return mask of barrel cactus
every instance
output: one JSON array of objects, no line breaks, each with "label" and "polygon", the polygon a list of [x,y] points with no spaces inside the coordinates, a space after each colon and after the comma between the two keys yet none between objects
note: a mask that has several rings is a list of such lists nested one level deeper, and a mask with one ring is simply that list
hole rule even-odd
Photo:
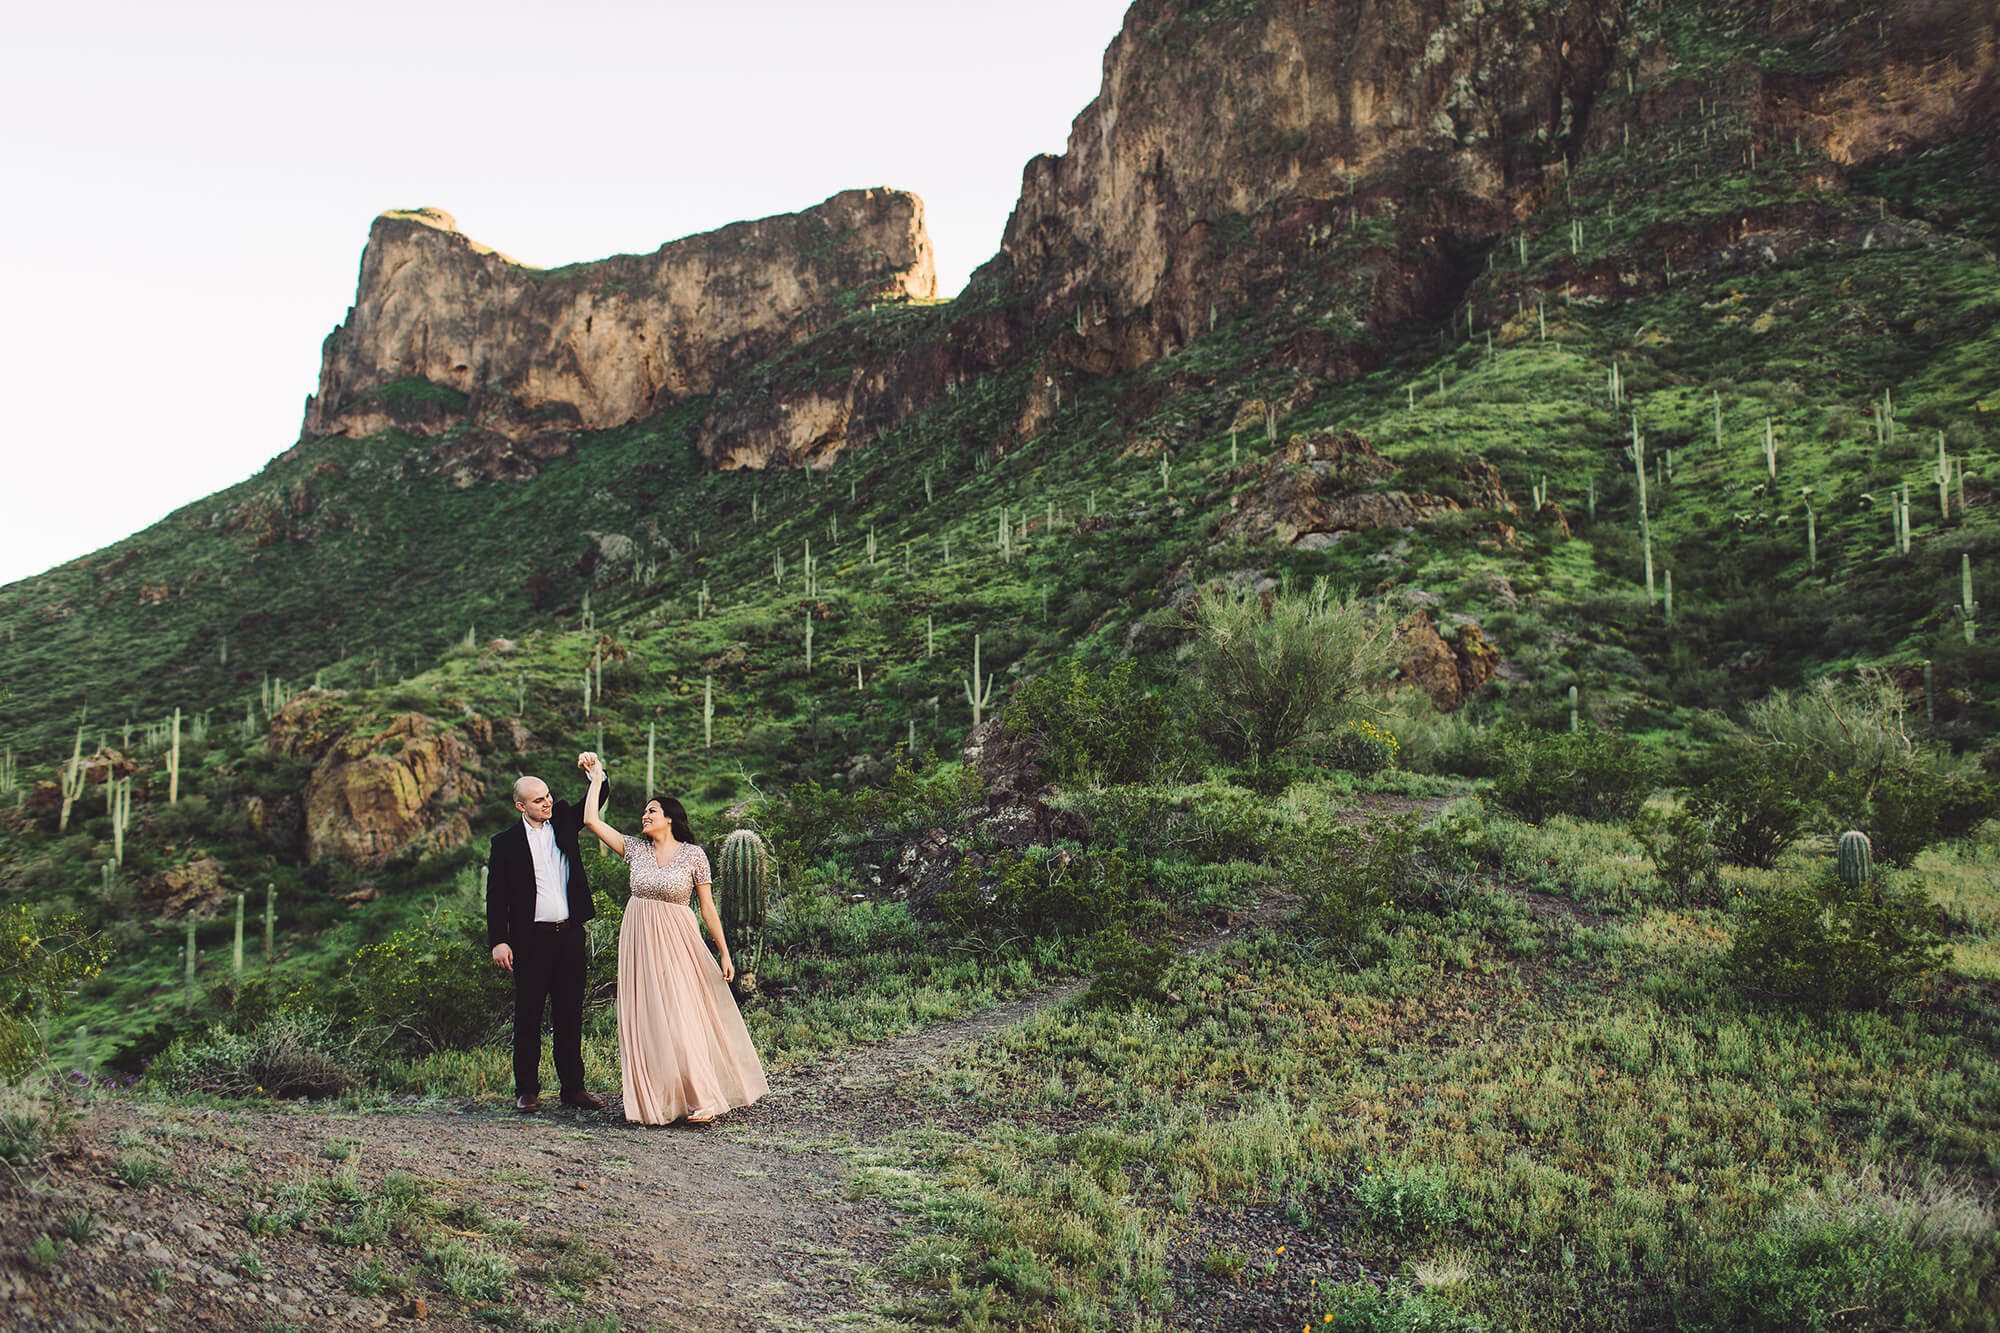
[{"label": "barrel cactus", "polygon": [[768,844],[753,830],[739,829],[732,832],[723,843],[716,877],[720,892],[720,907],[725,934],[739,963],[736,985],[746,994],[756,990],[756,968],[761,952],[769,886],[774,871]]},{"label": "barrel cactus", "polygon": [[1872,871],[1872,848],[1868,836],[1860,831],[1850,830],[1839,837],[1837,857],[1839,877],[1850,891],[1858,891],[1866,886]]}]

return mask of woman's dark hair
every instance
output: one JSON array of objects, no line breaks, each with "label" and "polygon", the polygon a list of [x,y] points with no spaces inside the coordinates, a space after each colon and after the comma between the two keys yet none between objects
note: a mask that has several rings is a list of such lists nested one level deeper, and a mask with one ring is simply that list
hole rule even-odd
[{"label": "woman's dark hair", "polygon": [[[670,796],[656,796],[649,799],[646,804],[658,803],[662,812],[669,820],[671,829],[676,840],[683,843],[694,843],[685,808],[679,800]],[[642,805],[642,813],[646,806]]]}]

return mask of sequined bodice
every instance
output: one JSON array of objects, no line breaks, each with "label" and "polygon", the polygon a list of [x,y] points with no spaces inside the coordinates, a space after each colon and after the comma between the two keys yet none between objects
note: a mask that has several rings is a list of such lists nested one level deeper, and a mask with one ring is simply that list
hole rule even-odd
[{"label": "sequined bodice", "polygon": [[695,882],[707,882],[708,877],[705,853],[696,844],[684,843],[662,864],[652,840],[642,835],[626,835],[626,858],[630,871],[630,888],[632,896],[678,904],[690,904]]}]

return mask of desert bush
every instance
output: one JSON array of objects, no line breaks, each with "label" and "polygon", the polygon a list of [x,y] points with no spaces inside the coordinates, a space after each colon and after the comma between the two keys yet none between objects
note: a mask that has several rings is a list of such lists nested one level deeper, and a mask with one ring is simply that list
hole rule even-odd
[{"label": "desert bush", "polygon": [[41,1055],[41,1034],[29,1018],[35,1013],[58,1014],[77,985],[99,975],[108,952],[98,935],[85,929],[81,916],[46,911],[17,901],[0,908],[0,1080],[15,1078],[30,1069]]},{"label": "desert bush", "polygon": [[1483,832],[1472,818],[1456,812],[1426,827],[1415,814],[1371,822],[1367,831],[1337,822],[1315,822],[1293,836],[1283,863],[1283,878],[1303,900],[1296,926],[1309,941],[1351,952],[1390,911],[1444,912],[1460,904],[1475,887],[1479,848],[1483,846]]},{"label": "desert bush", "polygon": [[1390,1164],[1364,1167],[1351,1192],[1358,1210],[1375,1228],[1402,1239],[1432,1234],[1456,1221],[1459,1215],[1458,1201],[1444,1176],[1425,1168]]},{"label": "desert bush", "polygon": [[1879,873],[1859,889],[1848,887],[1828,868],[1808,880],[1784,884],[1748,899],[1743,907],[1728,963],[1744,989],[1817,1007],[1880,1008],[1942,965],[1942,914],[1920,886],[1900,884]]},{"label": "desert bush", "polygon": [[360,1083],[360,1062],[352,1035],[338,1032],[332,1019],[314,1010],[301,1008],[283,1011],[245,1034],[217,1026],[202,1034],[177,1038],[148,1071],[148,1080],[175,1092],[207,1092],[230,1097],[270,1096],[322,1098],[335,1095]]},{"label": "desert bush", "polygon": [[1768,867],[1804,833],[1815,812],[1815,803],[1796,771],[1759,746],[1734,748],[1733,759],[1695,790],[1686,802],[1690,817],[1707,823],[1719,858],[1733,865]]},{"label": "desert bush", "polygon": [[28,1084],[0,1082],[0,1162],[13,1166],[24,1166],[38,1163],[48,1155],[66,1127],[67,1115],[62,1103],[42,1089]]},{"label": "desert bush", "polygon": [[1986,1206],[1941,1182],[1889,1185],[1872,1169],[1854,1178],[1837,1177],[1778,1208],[1758,1231],[1717,1241],[1692,1286],[1680,1299],[1677,1324],[1688,1329],[1993,1328],[1999,1323],[1986,1290],[2000,1259],[1992,1215]]},{"label": "desert bush", "polygon": [[1868,671],[1848,682],[1826,677],[1801,691],[1778,690],[1747,709],[1751,729],[1778,753],[1785,765],[1813,785],[1828,777],[1857,784],[1862,799],[1871,798],[1883,775],[1911,767],[1918,749],[1905,724],[1906,703],[1903,692],[1885,673]]},{"label": "desert bush", "polygon": [[1963,836],[1996,811],[1994,784],[1971,768],[1949,768],[1940,763],[1920,761],[1909,768],[1886,773],[1877,785],[1861,826],[1869,835],[1879,859],[1897,865],[1908,865],[1919,852],[1944,838]]},{"label": "desert bush", "polygon": [[1119,846],[1145,857],[1172,857],[1205,862],[1263,859],[1276,836],[1268,806],[1253,792],[1225,782],[1210,781],[1179,786],[1123,786],[1072,789],[1058,794],[1057,803],[1081,816],[1089,823],[1094,844]]},{"label": "desert bush", "polygon": [[1072,658],[1020,685],[1002,714],[1008,731],[1033,737],[1044,750],[1046,776],[1055,781],[1102,784],[1171,780],[1186,763],[1188,748],[1177,724],[1177,715],[1159,696],[1140,687],[1133,679],[1135,665],[1130,659],[1100,671]]},{"label": "desert bush", "polygon": [[1498,771],[1502,753],[1492,729],[1474,722],[1461,711],[1445,713],[1434,710],[1426,700],[1419,711],[1393,717],[1388,726],[1399,742],[1403,766],[1415,772],[1489,778]]},{"label": "desert bush", "polygon": [[1366,719],[1353,718],[1335,728],[1326,740],[1323,752],[1325,760],[1330,767],[1359,774],[1372,774],[1395,766],[1401,746],[1393,735]]},{"label": "desert bush", "polygon": [[1499,804],[1530,822],[1540,822],[1557,813],[1606,822],[1624,821],[1635,815],[1654,784],[1653,760],[1623,736],[1593,729],[1558,733],[1505,732],[1499,739],[1500,757],[1492,794]]},{"label": "desert bush", "polygon": [[1211,723],[1233,751],[1261,763],[1296,744],[1323,734],[1357,696],[1387,675],[1397,652],[1390,626],[1353,595],[1335,600],[1322,578],[1305,593],[1287,591],[1266,597],[1247,592],[1208,591],[1195,602],[1193,616],[1197,633],[1190,650],[1193,672],[1212,704]]},{"label": "desert bush", "polygon": [[1109,928],[1145,929],[1164,918],[1163,905],[1149,896],[1120,850],[1079,853],[1063,848],[1031,847],[1022,852],[1000,852],[983,871],[970,857],[955,868],[950,885],[937,894],[933,907],[946,933],[961,945],[992,953],[1038,938],[1079,939]]},{"label": "desert bush", "polygon": [[1631,831],[1645,848],[1663,887],[1674,902],[1714,904],[1720,898],[1720,860],[1712,820],[1692,811],[1685,803],[1668,815],[1645,809],[1630,822]]},{"label": "desert bush", "polygon": [[1087,1004],[1128,1005],[1137,1000],[1157,998],[1165,994],[1165,979],[1178,953],[1173,940],[1163,934],[1143,937],[1126,921],[1114,921],[1088,939],[1089,984],[1083,997]]},{"label": "desert bush", "polygon": [[469,1048],[495,1039],[511,1012],[512,982],[492,964],[482,899],[474,872],[461,872],[456,891],[437,900],[423,919],[357,951],[349,965],[348,976],[358,1021],[383,1032],[392,1046],[411,1052]]},{"label": "desert bush", "polygon": [[1399,1281],[1380,1288],[1364,1280],[1327,1287],[1322,1295],[1320,1320],[1307,1326],[1316,1333],[1475,1333],[1484,1326],[1476,1320],[1458,1312],[1439,1298]]}]

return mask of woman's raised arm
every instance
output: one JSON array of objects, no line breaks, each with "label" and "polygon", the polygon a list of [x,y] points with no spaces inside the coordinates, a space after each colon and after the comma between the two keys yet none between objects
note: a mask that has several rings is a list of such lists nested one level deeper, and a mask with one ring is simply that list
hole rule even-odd
[{"label": "woman's raised arm", "polygon": [[613,854],[622,856],[625,848],[625,838],[621,833],[604,822],[599,815],[599,800],[606,778],[601,762],[593,760],[586,771],[589,781],[582,822]]}]

